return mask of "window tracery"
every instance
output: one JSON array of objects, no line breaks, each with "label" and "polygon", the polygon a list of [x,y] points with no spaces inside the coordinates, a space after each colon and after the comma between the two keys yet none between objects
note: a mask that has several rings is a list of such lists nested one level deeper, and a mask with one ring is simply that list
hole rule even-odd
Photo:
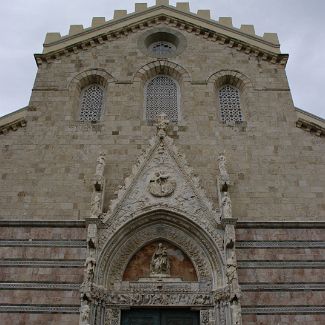
[{"label": "window tracery", "polygon": [[92,84],[83,90],[80,101],[80,121],[99,121],[101,114],[103,106],[104,90],[100,85],[96,84]]},{"label": "window tracery", "polygon": [[233,86],[229,85],[224,85],[219,91],[219,98],[220,106],[221,118],[224,123],[230,123],[239,122],[243,121],[243,118],[240,106],[240,96],[239,89]]},{"label": "window tracery", "polygon": [[177,83],[173,79],[166,75],[158,75],[148,82],[145,93],[146,111],[146,119],[149,121],[154,121],[159,114],[164,113],[166,114],[168,119],[173,122],[178,122],[178,100],[179,96]]}]

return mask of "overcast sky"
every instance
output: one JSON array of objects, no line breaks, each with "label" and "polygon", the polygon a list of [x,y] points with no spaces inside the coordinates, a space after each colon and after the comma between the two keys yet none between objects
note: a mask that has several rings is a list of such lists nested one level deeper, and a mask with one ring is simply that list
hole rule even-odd
[{"label": "overcast sky", "polygon": [[[280,40],[282,53],[289,53],[290,57],[287,66],[287,72],[294,102],[296,106],[321,117],[325,118],[325,100],[321,97],[324,92],[325,80],[325,0],[192,0],[190,3],[191,11],[195,12],[199,9],[210,9],[212,18],[217,20],[219,16],[232,16],[235,28],[243,24],[254,24],[257,35],[263,35],[264,32],[277,32]],[[4,115],[28,105],[30,95],[36,73],[36,65],[32,54],[42,52],[42,46],[46,32],[60,32],[62,36],[68,34],[69,24],[83,24],[85,28],[90,26],[92,17],[97,16],[104,17],[108,20],[112,18],[114,9],[127,9],[129,13],[134,11],[134,1],[128,0],[111,1],[113,0],[0,0],[0,11],[1,15],[0,26],[1,39],[0,64],[2,75],[0,82],[0,116]],[[149,0],[148,5],[154,5],[155,1]],[[170,4],[175,5],[176,1],[170,0]],[[142,0],[137,2],[147,2]]]}]

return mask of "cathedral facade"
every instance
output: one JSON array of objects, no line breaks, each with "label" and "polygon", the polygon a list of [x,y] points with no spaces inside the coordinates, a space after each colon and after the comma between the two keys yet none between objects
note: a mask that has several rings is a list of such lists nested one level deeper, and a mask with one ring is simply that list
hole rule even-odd
[{"label": "cathedral facade", "polygon": [[288,55],[281,53],[276,33],[255,34],[253,25],[233,26],[230,16],[211,19],[209,9],[191,13],[189,3],[181,2],[172,7],[167,0],[157,0],[156,5],[149,7],[143,3],[136,3],[134,13],[116,9],[112,20],[94,17],[90,28],[72,24],[68,36],[47,32],[43,53],[34,55],[38,69],[29,105],[0,119],[0,202],[1,250],[0,273],[0,324],[151,325],[325,324],[325,141],[325,120],[294,107],[285,71]]}]

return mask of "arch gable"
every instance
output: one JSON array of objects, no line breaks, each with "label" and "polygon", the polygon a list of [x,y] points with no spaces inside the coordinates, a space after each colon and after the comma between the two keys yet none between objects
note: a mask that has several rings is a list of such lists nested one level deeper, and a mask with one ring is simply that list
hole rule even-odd
[{"label": "arch gable", "polygon": [[[105,244],[102,249],[98,261],[98,265],[96,277],[98,284],[103,285],[108,288],[122,281],[124,272],[129,262],[137,251],[152,241],[165,240],[180,248],[189,258],[192,262],[195,268],[199,282],[203,283],[211,289],[213,287],[220,287],[225,285],[225,278],[223,270],[224,260],[223,254],[218,246],[203,229],[189,221],[183,216],[161,210],[150,213],[145,213],[127,224],[121,229],[109,240]],[[101,229],[100,232],[105,232],[105,229]]]}]

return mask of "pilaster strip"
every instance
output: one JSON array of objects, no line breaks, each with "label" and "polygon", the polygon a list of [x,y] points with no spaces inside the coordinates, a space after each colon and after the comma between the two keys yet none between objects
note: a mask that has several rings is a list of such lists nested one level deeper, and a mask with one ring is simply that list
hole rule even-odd
[{"label": "pilaster strip", "polygon": [[236,244],[236,248],[240,249],[251,248],[325,248],[325,241],[296,241],[292,240],[280,241],[253,241],[255,240],[250,241],[246,240],[248,241],[237,241]]},{"label": "pilaster strip", "polygon": [[62,268],[79,268],[84,266],[84,261],[83,259],[77,260],[34,260],[12,259],[3,259],[1,260],[0,261],[0,266],[3,267],[35,267],[39,268],[46,267],[46,268],[50,267],[57,268],[57,267]]},{"label": "pilaster strip", "polygon": [[251,307],[243,306],[242,309],[242,314],[276,314],[325,314],[325,306],[257,306]]},{"label": "pilaster strip", "polygon": [[0,282],[0,290],[58,290],[75,291],[79,291],[80,287],[80,283],[50,283],[30,282]]},{"label": "pilaster strip", "polygon": [[54,247],[71,247],[86,248],[87,246],[86,241],[84,240],[0,240],[0,247]]},{"label": "pilaster strip", "polygon": [[273,268],[289,269],[296,268],[316,268],[318,269],[325,268],[325,261],[323,260],[316,261],[314,260],[291,260],[281,261],[277,260],[273,261],[253,260],[239,260],[238,263],[240,269],[246,269],[255,268],[253,269],[262,268],[264,269]]},{"label": "pilaster strip", "polygon": [[303,291],[307,290],[320,291],[324,291],[325,289],[325,283],[243,283],[245,284],[240,284],[242,291]]},{"label": "pilaster strip", "polygon": [[63,306],[57,305],[59,306],[51,305],[27,305],[22,304],[16,305],[3,305],[3,303],[0,307],[0,313],[30,313],[51,314],[55,313],[66,314],[79,314],[79,312],[80,306],[76,305],[65,305],[67,306],[61,305]]}]

